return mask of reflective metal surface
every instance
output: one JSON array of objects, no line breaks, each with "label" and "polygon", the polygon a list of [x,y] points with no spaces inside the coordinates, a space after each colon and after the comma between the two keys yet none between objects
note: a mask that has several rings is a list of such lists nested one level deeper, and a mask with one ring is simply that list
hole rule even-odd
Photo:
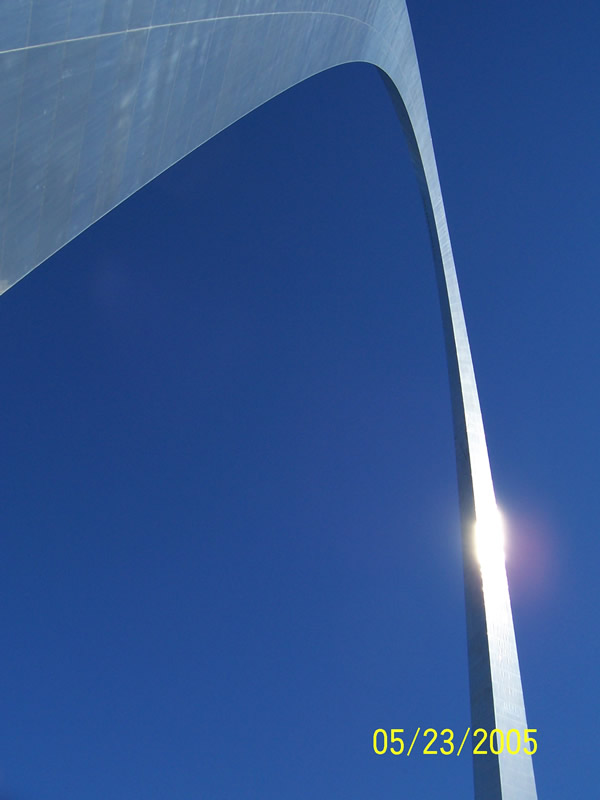
[{"label": "reflective metal surface", "polygon": [[[498,519],[475,380],[411,28],[404,0],[51,0],[2,0],[0,7],[0,292],[6,290],[59,248],[177,160],[257,106],[309,76],[345,62],[364,61],[380,68],[406,134],[425,201],[433,247],[443,316],[451,386],[462,521],[472,722],[473,728],[523,731],[527,727],[502,548],[498,544]],[[474,757],[475,793],[478,800],[533,800],[537,797],[530,756],[503,754]]]}]

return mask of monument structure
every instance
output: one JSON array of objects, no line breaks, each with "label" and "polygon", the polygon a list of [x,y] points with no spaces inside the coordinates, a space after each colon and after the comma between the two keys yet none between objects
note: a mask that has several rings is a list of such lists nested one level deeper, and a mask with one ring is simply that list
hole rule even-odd
[{"label": "monument structure", "polygon": [[[0,292],[6,290],[74,237],[179,159],[256,107],[308,77],[346,62],[368,62],[380,70],[405,132],[424,199],[433,248],[449,366],[462,528],[472,729],[519,731],[522,740],[527,727],[504,560],[501,533],[471,357],[413,39],[405,0],[2,0],[0,7]],[[531,756],[520,747],[518,754],[491,754],[473,757],[476,800],[536,800]]]}]

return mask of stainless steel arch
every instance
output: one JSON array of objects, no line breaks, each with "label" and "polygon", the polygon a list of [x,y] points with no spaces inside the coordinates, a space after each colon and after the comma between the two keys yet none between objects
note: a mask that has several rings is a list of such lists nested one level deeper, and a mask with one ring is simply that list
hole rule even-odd
[{"label": "stainless steel arch", "polygon": [[[434,252],[450,375],[462,525],[472,723],[474,727],[525,730],[527,725],[494,492],[471,357],[411,27],[404,0],[52,0],[4,0],[0,6],[0,291],[6,290],[71,239],[180,158],[254,108],[309,76],[348,61],[363,61],[379,67],[405,129],[424,199]],[[530,755],[505,753],[474,758],[475,794],[479,800],[533,800],[537,797]]]}]

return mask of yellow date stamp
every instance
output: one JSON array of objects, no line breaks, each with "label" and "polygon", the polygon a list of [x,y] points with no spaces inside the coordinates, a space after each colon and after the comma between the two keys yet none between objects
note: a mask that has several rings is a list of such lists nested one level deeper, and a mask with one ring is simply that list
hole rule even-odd
[{"label": "yellow date stamp", "polygon": [[521,753],[533,755],[537,752],[538,746],[536,735],[538,729],[530,728],[524,730],[512,729],[505,731],[498,729],[488,730],[479,727],[473,731],[468,746],[467,742],[472,728],[467,728],[463,736],[455,736],[453,729],[445,728],[440,730],[433,728],[422,729],[418,727],[412,736],[403,729],[376,729],[373,734],[373,751],[378,755],[389,753],[395,756],[403,755],[410,756],[413,752],[424,755],[460,756],[464,752],[471,753],[475,756],[506,753],[513,755]]}]

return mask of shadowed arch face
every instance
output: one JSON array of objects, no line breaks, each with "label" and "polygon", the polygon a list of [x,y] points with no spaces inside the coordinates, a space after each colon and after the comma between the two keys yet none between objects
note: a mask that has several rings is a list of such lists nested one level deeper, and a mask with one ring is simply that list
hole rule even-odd
[{"label": "shadowed arch face", "polygon": [[[477,727],[524,730],[526,724],[506,579],[501,554],[483,569],[474,556],[475,521],[480,540],[495,531],[495,502],[473,370],[412,36],[404,3],[338,1],[325,3],[264,0],[213,3],[129,2],[94,1],[48,5],[41,0],[25,3],[10,0],[0,11],[0,59],[3,120],[0,147],[2,170],[0,277],[4,290],[135,191],[206,140],[270,98],[310,76],[345,62],[364,61],[380,67],[406,133],[424,198],[433,245],[449,364],[462,518],[473,725]],[[535,786],[528,756],[475,759],[477,797],[534,799]]]}]

